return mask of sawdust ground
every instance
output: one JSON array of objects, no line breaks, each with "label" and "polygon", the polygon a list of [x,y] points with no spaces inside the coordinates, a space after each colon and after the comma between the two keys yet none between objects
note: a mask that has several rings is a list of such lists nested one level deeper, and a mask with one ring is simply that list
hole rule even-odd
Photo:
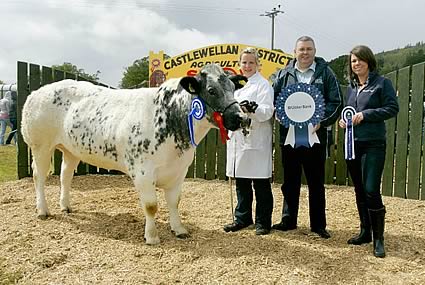
[{"label": "sawdust ground", "polygon": [[[298,230],[286,232],[273,232],[265,236],[256,236],[253,228],[234,233],[225,233],[221,226],[231,221],[231,212],[229,186],[228,182],[189,179],[184,183],[180,208],[183,222],[191,233],[191,238],[184,240],[175,239],[168,225],[168,213],[162,193],[158,191],[159,209],[157,224],[162,244],[150,247],[144,243],[144,217],[131,181],[123,176],[88,176],[74,177],[71,201],[74,211],[70,214],[61,214],[58,203],[59,189],[59,177],[49,177],[46,189],[46,194],[52,216],[45,221],[35,218],[35,196],[31,178],[0,184],[0,284],[220,284],[425,284],[425,202],[384,197],[387,209],[386,232],[386,243],[387,257],[383,259],[373,257],[371,244],[359,246],[347,245],[346,240],[358,231],[358,221],[352,187],[327,186],[327,209],[328,229],[333,237],[325,241],[310,232],[308,220],[307,191],[302,191]],[[275,184],[273,190],[275,201],[273,221],[277,222],[280,218],[282,199],[279,185]]]}]

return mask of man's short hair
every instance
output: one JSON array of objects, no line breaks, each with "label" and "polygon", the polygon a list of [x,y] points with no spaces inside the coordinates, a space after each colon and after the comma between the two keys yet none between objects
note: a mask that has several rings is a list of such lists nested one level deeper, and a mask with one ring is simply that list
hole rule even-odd
[{"label": "man's short hair", "polygon": [[303,36],[299,37],[296,41],[295,46],[299,43],[297,42],[305,42],[310,41],[314,44],[312,45],[315,46],[315,42],[314,42],[313,38],[312,38],[309,36]]}]

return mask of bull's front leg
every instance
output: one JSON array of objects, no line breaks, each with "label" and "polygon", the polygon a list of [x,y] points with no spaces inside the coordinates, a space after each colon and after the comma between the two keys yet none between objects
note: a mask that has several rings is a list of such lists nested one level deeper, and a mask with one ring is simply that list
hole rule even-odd
[{"label": "bull's front leg", "polygon": [[184,181],[184,176],[172,187],[165,189],[165,197],[169,211],[170,218],[170,222],[171,230],[175,233],[176,237],[181,238],[188,238],[189,234],[186,228],[182,224],[180,216],[178,209],[183,181]]},{"label": "bull's front leg", "polygon": [[145,236],[146,243],[152,245],[161,243],[159,237],[155,222],[155,216],[158,210],[157,201],[154,178],[151,171],[142,170],[138,172],[135,176],[134,183],[139,195],[140,203],[145,215]]}]

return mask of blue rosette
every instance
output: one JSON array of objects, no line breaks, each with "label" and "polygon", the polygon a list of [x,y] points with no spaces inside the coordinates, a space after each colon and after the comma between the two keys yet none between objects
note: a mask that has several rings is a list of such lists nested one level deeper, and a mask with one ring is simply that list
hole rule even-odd
[{"label": "blue rosette", "polygon": [[200,120],[205,116],[205,105],[201,98],[197,97],[192,100],[191,105],[191,109],[188,115],[188,125],[191,144],[196,147],[197,145],[194,136],[193,119]]},{"label": "blue rosette", "polygon": [[341,113],[341,117],[346,124],[345,137],[344,135],[345,142],[344,140],[345,152],[345,159],[348,160],[353,160],[355,159],[354,136],[354,127],[352,121],[353,116],[357,113],[354,107],[350,106],[346,106],[342,111]]},{"label": "blue rosette", "polygon": [[282,125],[289,129],[288,134],[285,141],[285,145],[289,144],[293,147],[299,147],[301,146],[310,147],[315,143],[321,143],[313,130],[315,125],[319,124],[324,115],[325,107],[324,99],[319,89],[313,85],[302,83],[296,83],[283,88],[276,100],[276,116]]}]

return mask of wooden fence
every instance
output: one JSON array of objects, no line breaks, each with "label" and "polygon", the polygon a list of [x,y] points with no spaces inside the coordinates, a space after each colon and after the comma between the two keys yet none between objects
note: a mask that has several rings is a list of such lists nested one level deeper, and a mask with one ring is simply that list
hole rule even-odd
[{"label": "wooden fence", "polygon": [[[424,98],[425,62],[392,72],[386,76],[392,81],[397,91],[400,111],[397,117],[386,121],[387,131],[387,149],[382,186],[382,195],[413,199],[425,200],[425,191],[422,186],[425,181],[424,154],[423,124],[424,120]],[[201,143],[197,147],[194,161],[190,167],[186,177],[199,178],[210,180],[215,179],[225,180],[226,147],[222,144],[217,130],[211,130]],[[18,62],[18,121],[20,121],[22,107],[29,93],[43,85],[66,78],[71,78],[79,80],[85,80],[74,75],[33,64]],[[344,137],[343,131],[335,124],[333,128],[335,143],[330,150],[330,155],[326,162],[326,171],[325,184],[352,185],[344,159],[343,143]],[[18,139],[18,177],[22,178],[31,175],[29,151],[19,134]],[[283,176],[280,147],[274,138],[274,146],[273,175],[273,182],[282,184]],[[75,174],[100,173],[117,173],[81,163]],[[57,151],[52,161],[54,175],[60,173],[60,152]],[[279,129],[277,124],[274,124],[274,137],[279,138]]]}]

